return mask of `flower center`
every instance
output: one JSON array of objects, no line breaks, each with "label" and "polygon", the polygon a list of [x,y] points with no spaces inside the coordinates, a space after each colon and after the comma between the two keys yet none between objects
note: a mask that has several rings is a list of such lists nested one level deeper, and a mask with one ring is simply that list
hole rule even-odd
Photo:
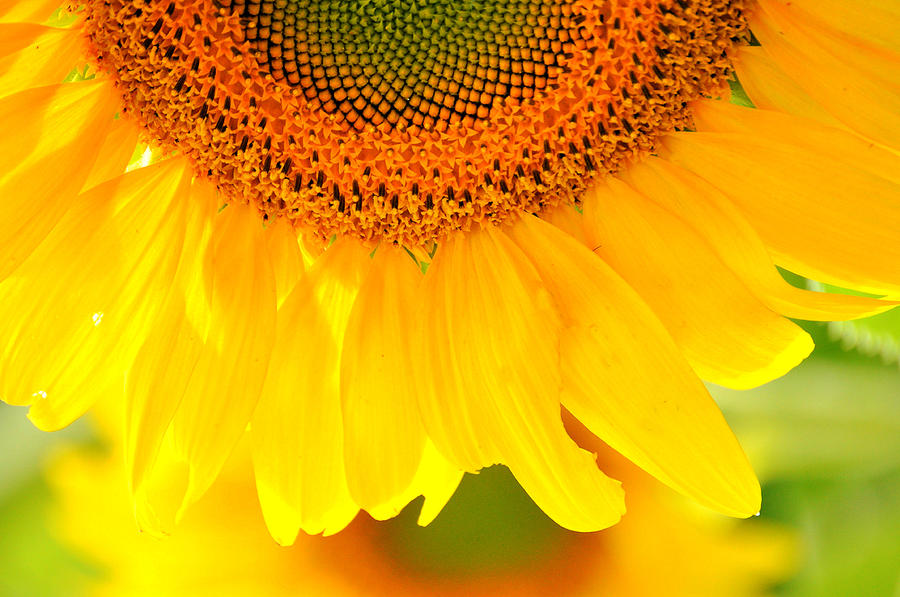
[{"label": "flower center", "polygon": [[253,203],[266,218],[285,218],[307,233],[326,238],[337,235],[418,246],[482,222],[499,222],[564,201],[576,201],[595,176],[615,172],[651,149],[659,134],[691,124],[687,101],[723,91],[729,71],[727,52],[746,32],[741,0],[268,0],[110,0],[86,5],[88,39],[96,64],[118,80],[126,109],[161,146],[181,152],[194,161],[196,172],[213,180],[227,200]]},{"label": "flower center", "polygon": [[311,107],[339,115],[356,128],[364,128],[365,124],[446,128],[450,124],[470,125],[476,120],[486,120],[494,103],[509,99],[533,98],[563,67],[565,49],[573,47],[569,28],[573,23],[571,2],[512,1],[504,2],[470,0],[465,2],[393,0],[387,1],[346,0],[342,2],[264,2],[249,0],[220,1],[240,17],[248,42],[258,60],[277,81],[300,88]]}]

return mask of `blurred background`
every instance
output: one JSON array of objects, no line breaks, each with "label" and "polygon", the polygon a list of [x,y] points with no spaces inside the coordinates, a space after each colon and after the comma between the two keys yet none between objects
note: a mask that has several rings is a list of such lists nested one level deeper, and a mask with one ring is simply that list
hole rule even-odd
[{"label": "blurred background", "polygon": [[[763,485],[763,507],[760,517],[736,523],[738,529],[779,529],[778,533],[755,536],[756,552],[766,551],[765,540],[780,543],[767,557],[785,561],[760,567],[759,591],[739,594],[787,597],[900,597],[900,313],[893,312],[858,323],[805,325],[818,344],[813,356],[786,377],[750,392],[710,388],[753,462]],[[550,570],[564,570],[572,541],[594,541],[557,529],[530,501],[504,469],[495,467],[475,476],[467,475],[455,497],[430,528],[417,528],[412,508],[393,521],[351,531],[350,537],[363,535],[380,562],[394,562],[409,578],[444,579],[499,578],[500,593],[519,594],[509,579],[533,573],[542,563],[557,562]],[[81,516],[84,507],[61,507],[59,483],[48,479],[49,463],[74,446],[102,453],[102,444],[86,420],[56,434],[39,433],[25,420],[25,410],[0,404],[0,595],[7,597],[70,597],[83,594],[106,577],[112,564],[98,563],[97,556],[72,544],[70,518]],[[101,505],[100,514],[85,514],[86,526],[77,531],[88,541],[104,525]],[[754,559],[744,538],[734,535],[734,558]],[[592,552],[596,563],[624,552],[607,543]],[[343,550],[352,539],[313,539]],[[720,588],[708,594],[739,595],[738,589]],[[717,554],[728,550],[727,543],[708,548]],[[659,523],[652,523],[642,532],[653,534]],[[142,555],[154,571],[153,555]],[[790,553],[784,551],[786,533],[790,538]],[[162,575],[174,565],[170,562],[161,566]],[[666,541],[664,533],[646,541]],[[124,525],[126,533],[137,535],[135,528]],[[218,515],[231,520],[220,504]],[[124,543],[109,549],[130,550]],[[263,525],[255,512],[253,526]],[[122,589],[108,593],[131,595]],[[585,594],[605,594],[601,588]]]}]

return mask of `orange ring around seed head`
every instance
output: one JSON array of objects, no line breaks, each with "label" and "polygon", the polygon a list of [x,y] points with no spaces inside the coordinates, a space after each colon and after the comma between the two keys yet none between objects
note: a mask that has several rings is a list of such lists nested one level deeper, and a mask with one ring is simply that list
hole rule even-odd
[{"label": "orange ring around seed head", "polygon": [[481,221],[496,222],[579,196],[595,175],[613,172],[650,149],[657,135],[690,124],[687,100],[721,92],[729,71],[727,52],[746,30],[740,1],[535,0],[528,5],[541,13],[529,36],[514,22],[505,36],[519,46],[494,46],[491,52],[439,50],[424,60],[432,70],[413,82],[406,71],[368,62],[355,74],[328,52],[310,53],[310,35],[271,37],[283,43],[262,62],[258,41],[261,22],[247,24],[255,5],[258,17],[270,3],[169,0],[115,1],[85,4],[90,50],[98,66],[117,77],[126,109],[162,145],[190,156],[199,175],[209,176],[228,199],[253,203],[268,218],[282,217],[320,237],[352,235],[367,241],[393,241],[416,247]]}]

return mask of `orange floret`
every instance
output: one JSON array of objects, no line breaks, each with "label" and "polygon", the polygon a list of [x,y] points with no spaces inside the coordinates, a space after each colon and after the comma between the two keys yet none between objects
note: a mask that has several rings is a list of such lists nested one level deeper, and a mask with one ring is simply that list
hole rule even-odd
[{"label": "orange floret", "polygon": [[308,2],[241,0],[114,0],[85,4],[89,45],[99,67],[117,79],[127,110],[163,147],[184,153],[195,163],[195,172],[211,178],[227,200],[252,203],[267,218],[286,218],[305,233],[324,238],[336,235],[419,247],[479,221],[495,222],[578,198],[596,176],[617,171],[634,158],[651,151],[659,134],[690,125],[689,100],[721,93],[729,73],[728,52],[746,33],[741,1],[691,0],[518,0],[506,2],[456,3],[448,1]]}]

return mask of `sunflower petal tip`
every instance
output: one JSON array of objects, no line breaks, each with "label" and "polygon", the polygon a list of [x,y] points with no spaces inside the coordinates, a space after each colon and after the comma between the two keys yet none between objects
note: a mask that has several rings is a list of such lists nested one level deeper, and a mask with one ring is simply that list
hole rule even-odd
[{"label": "sunflower petal tip", "polygon": [[283,547],[290,547],[295,543],[300,531],[300,525],[293,521],[277,520],[270,513],[268,516],[264,514],[266,526],[271,536],[276,543]]},{"label": "sunflower petal tip", "polygon": [[175,520],[167,520],[163,517],[154,509],[145,496],[141,494],[137,494],[133,499],[133,510],[135,523],[139,532],[158,539],[162,539],[171,535],[176,525]]},{"label": "sunflower petal tip", "polygon": [[272,538],[280,545],[286,547],[291,546],[295,542],[300,530],[299,516],[294,508],[290,507],[280,496],[277,491],[274,491],[260,483],[260,479],[257,475],[257,492],[264,522]]},{"label": "sunflower petal tip", "polygon": [[[273,534],[272,535],[273,540],[280,546],[284,548],[289,548],[294,545],[299,534],[299,530],[297,533],[292,534],[290,533],[277,535]],[[271,528],[270,531],[271,534]]]},{"label": "sunflower petal tip", "polygon": [[746,494],[741,496],[741,502],[732,515],[738,518],[750,518],[760,515],[762,504],[761,487],[755,475],[753,475],[753,482],[747,489]]},{"label": "sunflower petal tip", "polygon": [[811,336],[806,332],[798,328],[797,333],[793,340],[782,349],[769,363],[765,368],[753,371],[743,372],[729,379],[715,380],[729,388],[739,390],[750,390],[761,386],[785,375],[806,360],[815,348],[815,344]]},{"label": "sunflower petal tip", "polygon": [[720,491],[708,496],[712,499],[705,500],[699,499],[697,500],[717,512],[726,516],[745,519],[755,516],[760,512],[762,499],[761,486],[757,476],[747,459],[743,459],[742,463],[735,462],[731,465],[735,467],[724,484],[720,485]]},{"label": "sunflower petal tip", "polygon": [[38,430],[46,432],[58,431],[69,425],[72,421],[64,421],[56,414],[52,408],[42,403],[47,398],[38,398],[31,404],[26,416]]},{"label": "sunflower petal tip", "polygon": [[321,532],[322,537],[329,537],[337,534],[344,530],[355,518],[355,516],[349,520],[343,520],[331,526],[327,525]]}]

